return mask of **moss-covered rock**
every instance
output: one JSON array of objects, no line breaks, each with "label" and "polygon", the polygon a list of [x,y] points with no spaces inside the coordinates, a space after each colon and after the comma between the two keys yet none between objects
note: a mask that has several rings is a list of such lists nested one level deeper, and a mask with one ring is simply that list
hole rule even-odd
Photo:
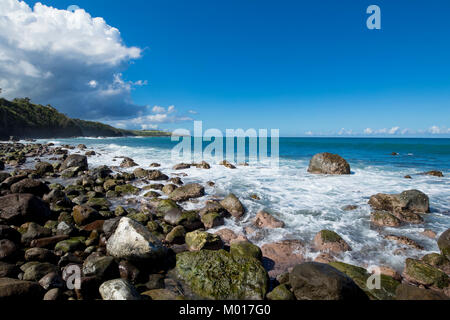
[{"label": "moss-covered rock", "polygon": [[150,218],[147,214],[140,212],[136,213],[132,213],[127,215],[128,218],[132,219],[141,223],[145,225],[149,220]]},{"label": "moss-covered rock", "polygon": [[423,261],[414,259],[408,258],[405,263],[405,268],[403,272],[403,275],[408,281],[429,287],[435,287],[441,289],[446,288],[449,284],[449,277],[443,272],[437,268],[430,265]]},{"label": "moss-covered rock", "polygon": [[371,213],[371,222],[375,225],[380,226],[384,226],[397,227],[401,225],[401,220],[398,219],[398,218],[386,211],[375,211]]},{"label": "moss-covered rock", "polygon": [[163,301],[172,300],[184,300],[184,296],[174,293],[174,292],[167,289],[155,289],[147,291],[146,291],[140,294],[146,296],[147,296],[151,298],[151,300],[165,300]]},{"label": "moss-covered rock", "polygon": [[215,212],[211,212],[211,213],[204,214],[201,218],[201,220],[206,229],[208,229],[223,225],[224,223],[224,219],[220,213]]},{"label": "moss-covered rock", "polygon": [[257,246],[248,241],[243,240],[245,241],[235,241],[231,242],[230,249],[230,253],[234,255],[240,255],[250,257],[252,257],[258,260],[262,260],[262,253],[261,249]]},{"label": "moss-covered rock", "polygon": [[162,217],[164,217],[167,212],[174,209],[181,210],[179,206],[176,203],[176,202],[170,199],[162,199],[158,201],[158,202],[155,209],[157,216]]},{"label": "moss-covered rock", "polygon": [[293,293],[289,290],[285,284],[281,284],[274,288],[271,292],[267,294],[267,299],[270,300],[295,300],[295,297]]},{"label": "moss-covered rock", "polygon": [[183,226],[175,226],[167,235],[165,239],[167,241],[165,242],[172,243],[180,244],[184,243],[185,239],[186,232]]},{"label": "moss-covered rock", "polygon": [[222,300],[259,300],[264,299],[268,286],[268,276],[266,271],[263,267],[260,262],[253,258],[237,255],[233,255],[223,250],[216,251],[204,250],[197,252],[185,252],[177,254],[175,271],[177,276],[189,287],[191,291],[202,298]]},{"label": "moss-covered rock", "polygon": [[130,184],[126,184],[122,185],[119,185],[114,188],[116,189],[114,189],[117,194],[124,195],[135,195],[139,194],[140,190],[140,189]]},{"label": "moss-covered rock", "polygon": [[68,252],[72,252],[76,250],[79,250],[84,249],[86,238],[84,237],[76,237],[58,242],[55,246],[55,250],[58,251],[62,251],[66,253]]},{"label": "moss-covered rock", "polygon": [[330,262],[329,265],[344,273],[354,281],[371,299],[376,300],[391,300],[395,299],[395,295],[396,289],[400,282],[386,275],[380,274],[381,289],[369,289],[367,286],[367,280],[372,275],[368,273],[366,269],[341,262]]},{"label": "moss-covered rock", "polygon": [[439,237],[438,242],[439,249],[441,250],[442,255],[446,256],[447,259],[450,260],[450,229],[448,229]]},{"label": "moss-covered rock", "polygon": [[209,250],[217,250],[223,248],[223,243],[220,236],[206,232],[198,230],[194,231],[186,234],[185,241],[190,251]]}]

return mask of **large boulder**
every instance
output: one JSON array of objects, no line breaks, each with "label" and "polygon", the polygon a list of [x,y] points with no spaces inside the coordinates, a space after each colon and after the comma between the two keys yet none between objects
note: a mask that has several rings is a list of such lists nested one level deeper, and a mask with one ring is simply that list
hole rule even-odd
[{"label": "large boulder", "polygon": [[134,167],[139,165],[132,159],[128,157],[124,157],[122,163],[121,161],[120,167],[125,168],[129,168]]},{"label": "large boulder", "polygon": [[46,173],[50,173],[54,171],[54,169],[53,165],[47,162],[39,162],[35,165],[36,173],[40,175],[40,176],[44,176]]},{"label": "large boulder", "polygon": [[123,279],[115,279],[104,282],[99,288],[99,292],[103,300],[140,300],[141,296],[134,286],[129,282]]},{"label": "large boulder", "polygon": [[350,166],[345,159],[340,156],[336,154],[326,153],[320,153],[315,155],[314,155],[310,161],[308,169],[308,173],[319,174],[335,174],[339,175],[344,174],[350,174]]},{"label": "large boulder", "polygon": [[314,239],[314,245],[316,250],[323,251],[329,251],[335,253],[339,253],[347,251],[351,251],[351,247],[346,243],[344,239],[335,232],[330,230],[322,230],[317,233]]},{"label": "large boulder", "polygon": [[62,164],[60,170],[63,171],[69,168],[78,168],[79,171],[87,171],[88,169],[88,164],[87,157],[83,155],[72,154],[67,157]]},{"label": "large boulder", "polygon": [[31,194],[10,194],[0,198],[0,218],[9,224],[14,224],[19,225],[28,221],[41,222],[46,221],[51,214],[50,210],[47,204],[37,197]]},{"label": "large boulder", "polygon": [[439,289],[443,289],[449,286],[449,276],[442,271],[430,265],[423,261],[410,258],[407,258],[405,262],[405,267],[403,273],[403,277],[408,281],[415,284],[422,285],[426,287],[431,287]]},{"label": "large boulder", "polygon": [[421,223],[424,219],[419,215],[421,214],[430,212],[428,196],[419,190],[408,190],[398,194],[385,194],[381,193],[371,196],[371,197],[368,203],[374,210],[388,212],[390,213],[400,220],[409,223]]},{"label": "large boulder", "polygon": [[400,227],[399,226],[401,225],[402,221],[395,216],[390,213],[386,211],[375,211],[371,213],[371,223],[377,226]]},{"label": "large boulder", "polygon": [[341,262],[334,261],[329,263],[331,266],[344,273],[354,281],[371,299],[382,300],[390,300],[395,299],[397,286],[401,283],[391,277],[384,274],[380,274],[380,289],[375,288],[370,290],[367,285],[367,281],[371,275],[367,271],[367,270],[361,267],[355,266]]},{"label": "large boulder", "polygon": [[108,240],[106,247],[108,254],[116,258],[134,261],[140,261],[148,259],[157,259],[163,256],[166,251],[159,239],[158,239],[145,227],[141,224],[127,217],[120,218],[120,220],[114,232]]},{"label": "large boulder", "polygon": [[0,278],[0,301],[11,300],[18,300],[22,301],[31,300],[41,300],[44,294],[43,288],[36,282],[24,281],[16,279],[8,278]]},{"label": "large boulder", "polygon": [[234,194],[230,193],[227,197],[220,201],[220,205],[224,208],[233,216],[238,218],[242,216],[245,212],[245,208],[244,207],[240,201]]},{"label": "large boulder", "polygon": [[44,194],[48,193],[50,190],[48,186],[42,182],[38,180],[30,179],[27,178],[13,184],[10,188],[12,193],[22,193],[32,194],[34,195],[42,198]]},{"label": "large boulder", "polygon": [[367,296],[355,283],[351,278],[329,265],[315,262],[308,262],[296,265],[289,275],[289,282],[298,301],[299,300],[368,300]]},{"label": "large boulder", "polygon": [[201,197],[205,195],[205,192],[204,187],[199,184],[195,183],[190,183],[192,184],[187,184],[178,188],[172,192],[169,196],[170,199],[174,201],[186,201],[190,199],[195,198]]},{"label": "large boulder", "polygon": [[253,258],[239,255],[233,255],[223,250],[215,251],[204,250],[197,252],[184,252],[177,254],[175,272],[177,276],[193,293],[202,298],[222,300],[263,300],[268,288],[268,277],[267,273],[259,261]]},{"label": "large boulder", "polygon": [[442,233],[438,240],[438,245],[441,252],[449,261],[450,259],[450,229],[448,229],[443,233]]}]

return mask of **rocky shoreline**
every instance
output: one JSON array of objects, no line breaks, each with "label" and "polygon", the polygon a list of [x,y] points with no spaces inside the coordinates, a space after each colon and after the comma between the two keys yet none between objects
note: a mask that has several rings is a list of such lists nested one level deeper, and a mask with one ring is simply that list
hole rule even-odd
[{"label": "rocky shoreline", "polygon": [[[439,252],[428,254],[420,259],[407,258],[402,275],[387,266],[381,266],[381,288],[369,289],[366,284],[371,273],[364,268],[339,261],[340,254],[353,249],[334,230],[322,230],[315,235],[312,245],[319,254],[314,261],[307,261],[303,253],[304,243],[297,240],[285,240],[258,247],[247,239],[247,235],[262,229],[283,228],[285,223],[264,211],[257,212],[252,224],[242,235],[225,228],[213,233],[207,231],[223,225],[226,219],[239,219],[248,213],[238,196],[231,193],[222,199],[207,200],[200,210],[184,210],[181,204],[205,196],[205,186],[197,183],[182,183],[183,174],[170,176],[158,169],[158,162],[141,168],[132,158],[123,157],[119,166],[112,168],[105,166],[90,168],[88,159],[96,153],[82,145],[76,147],[67,145],[4,143],[0,145],[0,300],[15,299],[60,300],[176,300],[181,299],[292,300],[315,299],[319,300],[340,299],[361,300],[450,299],[450,229],[438,236],[428,229],[427,236],[438,237]],[[423,223],[423,215],[430,212],[428,195],[416,190],[407,190],[399,194],[375,194],[368,201],[372,209],[371,222],[377,228]],[[312,157],[308,171],[312,174],[351,174],[349,165],[341,156],[324,153]],[[207,162],[193,164],[180,163],[172,169],[179,171],[192,167],[202,170],[212,169]],[[387,235],[386,239],[419,249],[420,245],[406,237]],[[222,165],[231,170],[236,166],[224,160]],[[439,177],[443,174],[433,171],[427,174]],[[350,205],[345,210],[357,209]],[[32,168],[23,167],[31,162]]]}]

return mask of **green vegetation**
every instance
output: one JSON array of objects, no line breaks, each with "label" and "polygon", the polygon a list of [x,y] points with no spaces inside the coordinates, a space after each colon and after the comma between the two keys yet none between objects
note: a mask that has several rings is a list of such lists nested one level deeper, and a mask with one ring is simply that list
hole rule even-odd
[{"label": "green vegetation", "polygon": [[141,131],[137,130],[128,130],[120,129],[98,122],[87,121],[78,119],[72,119],[59,112],[50,105],[44,106],[31,103],[29,98],[17,98],[12,101],[0,98],[0,140],[8,140],[10,136],[21,138],[65,138],[82,136],[91,137],[108,137],[131,136],[170,136],[169,132],[154,130],[145,130]]}]

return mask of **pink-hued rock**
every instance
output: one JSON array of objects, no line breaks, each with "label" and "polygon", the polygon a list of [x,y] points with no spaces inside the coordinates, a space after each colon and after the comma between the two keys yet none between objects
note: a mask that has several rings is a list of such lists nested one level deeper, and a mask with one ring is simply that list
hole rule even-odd
[{"label": "pink-hued rock", "polygon": [[429,229],[425,229],[421,234],[429,238],[434,239],[435,239],[437,235],[436,234],[435,232]]},{"label": "pink-hued rock", "polygon": [[254,224],[259,228],[283,228],[285,223],[277,219],[270,214],[262,210],[258,212],[254,220]]},{"label": "pink-hued rock", "polygon": [[315,235],[314,242],[314,246],[316,250],[321,251],[325,251],[335,253],[339,253],[347,251],[351,251],[351,247],[336,233],[332,231],[328,230],[322,230]]},{"label": "pink-hued rock", "polygon": [[320,253],[314,260],[314,262],[325,263],[327,263],[326,264],[337,260],[331,255],[327,253]]},{"label": "pink-hued rock", "polygon": [[296,265],[305,261],[303,252],[304,246],[302,242],[298,240],[285,240],[277,242],[266,244],[261,247],[263,255],[263,264],[268,271],[270,277],[275,277],[280,274],[295,266]]},{"label": "pink-hued rock", "polygon": [[390,267],[386,266],[380,266],[380,273],[384,275],[389,276],[395,279],[396,280],[401,281],[402,279],[401,274],[397,272],[397,271]]},{"label": "pink-hued rock", "polygon": [[247,238],[247,237],[241,234],[237,235],[235,232],[230,229],[224,228],[214,233],[217,235],[221,238],[224,244],[229,246],[232,242],[237,241],[249,240]]}]

